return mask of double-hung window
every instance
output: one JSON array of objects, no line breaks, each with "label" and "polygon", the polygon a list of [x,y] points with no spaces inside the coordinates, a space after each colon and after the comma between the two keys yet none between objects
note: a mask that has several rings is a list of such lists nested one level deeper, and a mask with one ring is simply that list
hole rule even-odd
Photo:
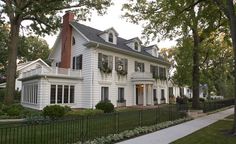
[{"label": "double-hung window", "polygon": [[139,62],[135,61],[135,72],[144,72],[145,71],[144,68],[144,63]]},{"label": "double-hung window", "polygon": [[101,87],[101,101],[108,101],[109,99],[109,88],[107,87]]},{"label": "double-hung window", "polygon": [[83,55],[78,55],[80,56],[74,56],[72,61],[73,61],[72,65],[72,69],[77,70],[82,70],[82,67]]},{"label": "double-hung window", "polygon": [[118,102],[124,102],[125,101],[124,96],[124,88],[120,87],[118,89]]}]

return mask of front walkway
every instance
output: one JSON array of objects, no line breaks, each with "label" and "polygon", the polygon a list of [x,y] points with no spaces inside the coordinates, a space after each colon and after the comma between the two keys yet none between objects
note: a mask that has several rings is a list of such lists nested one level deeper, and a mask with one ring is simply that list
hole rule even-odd
[{"label": "front walkway", "polygon": [[118,143],[119,144],[163,144],[167,144],[177,140],[192,133],[209,125],[234,113],[234,109],[232,108],[226,110],[209,115],[198,118],[181,124],[174,126],[152,133],[148,134],[138,137],[128,140]]}]

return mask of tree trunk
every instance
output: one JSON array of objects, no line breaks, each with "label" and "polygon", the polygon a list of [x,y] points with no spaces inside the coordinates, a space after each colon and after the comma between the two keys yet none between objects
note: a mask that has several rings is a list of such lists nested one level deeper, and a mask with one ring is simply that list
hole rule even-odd
[{"label": "tree trunk", "polygon": [[199,71],[199,42],[200,44],[199,35],[197,29],[198,28],[194,28],[192,29],[193,35],[194,44],[193,51],[193,63],[192,80],[193,96],[192,107],[193,109],[197,109],[200,108],[199,99],[199,80],[200,76]]},{"label": "tree trunk", "polygon": [[229,14],[229,24],[231,36],[233,45],[234,59],[234,93],[235,97],[234,104],[234,122],[232,130],[233,134],[236,134],[236,15],[234,9],[233,0],[227,0],[227,7]]},{"label": "tree trunk", "polygon": [[16,69],[17,51],[17,45],[19,38],[19,32],[20,22],[17,20],[13,21],[11,21],[11,25],[9,38],[8,47],[8,59],[7,72],[7,76],[6,93],[4,99],[4,103],[7,105],[9,105],[13,103],[14,101],[15,87]]}]

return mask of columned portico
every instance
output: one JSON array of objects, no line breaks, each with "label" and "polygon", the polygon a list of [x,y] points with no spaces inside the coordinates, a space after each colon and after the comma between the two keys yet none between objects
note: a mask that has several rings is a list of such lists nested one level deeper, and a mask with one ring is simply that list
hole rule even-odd
[{"label": "columned portico", "polygon": [[154,80],[151,73],[140,72],[136,72],[132,74],[133,90],[133,105],[144,105],[142,106],[152,105],[154,104],[153,99],[153,88]]}]

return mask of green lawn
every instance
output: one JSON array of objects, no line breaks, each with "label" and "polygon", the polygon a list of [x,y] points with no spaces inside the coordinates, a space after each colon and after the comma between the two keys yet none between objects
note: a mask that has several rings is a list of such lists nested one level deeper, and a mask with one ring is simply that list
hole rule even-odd
[{"label": "green lawn", "polygon": [[190,135],[173,142],[173,144],[236,144],[236,136],[232,136],[227,134],[228,131],[232,128],[233,122],[232,116],[228,117],[226,118],[228,119],[221,120],[209,126],[194,133]]}]

